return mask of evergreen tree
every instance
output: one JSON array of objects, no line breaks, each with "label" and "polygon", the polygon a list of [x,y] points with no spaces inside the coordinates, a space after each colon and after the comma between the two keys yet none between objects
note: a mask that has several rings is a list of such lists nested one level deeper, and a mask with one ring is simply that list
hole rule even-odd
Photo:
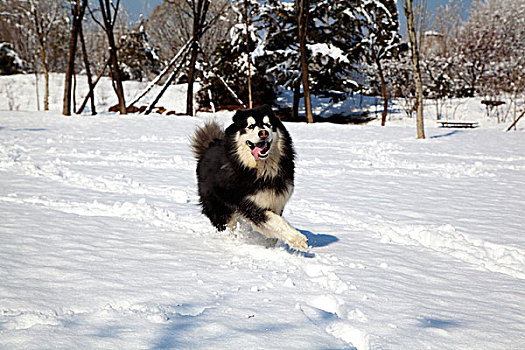
[{"label": "evergreen tree", "polygon": [[[265,104],[272,104],[275,98],[275,94],[263,67],[254,60],[254,54],[260,45],[262,40],[256,19],[259,14],[259,2],[255,0],[240,0],[232,3],[233,13],[235,13],[235,20],[228,34],[228,38],[221,41],[212,56],[216,59],[211,68],[208,64],[205,68],[204,84],[197,97],[201,106],[209,105],[213,103],[224,107],[239,106],[238,97],[248,108],[250,97],[249,86],[252,90],[251,97],[254,106]],[[227,92],[224,85],[225,83],[233,92]]]},{"label": "evergreen tree", "polygon": [[[204,68],[205,76],[204,83],[197,96],[197,100],[200,106],[205,106],[215,104],[221,107],[229,108],[235,106],[241,107],[236,97],[243,101],[246,107],[249,98],[248,87],[248,71],[246,61],[247,52],[245,42],[241,37],[234,34],[231,41],[227,40],[222,41],[217,48],[214,54],[218,59],[213,67],[206,65]],[[253,105],[272,104],[275,98],[274,87],[270,83],[267,75],[261,66],[253,63],[250,70],[251,76],[252,95]],[[257,44],[253,40],[249,50],[252,54]],[[233,90],[233,93],[226,91],[224,83]]]},{"label": "evergreen tree", "polygon": [[7,75],[25,73],[29,70],[29,65],[23,60],[19,57],[18,53],[14,51],[12,44],[3,42],[5,43],[0,43],[0,75]]},{"label": "evergreen tree", "polygon": [[365,3],[365,15],[366,21],[364,42],[367,50],[365,57],[367,63],[373,67],[372,73],[371,85],[379,90],[383,99],[383,107],[381,124],[384,126],[386,122],[388,103],[391,94],[389,91],[389,85],[385,75],[384,66],[384,61],[389,60],[396,56],[400,51],[401,40],[398,32],[399,28],[399,23],[396,0],[376,0]]},{"label": "evergreen tree", "polygon": [[125,79],[142,80],[158,74],[160,72],[162,63],[156,52],[156,50],[152,48],[149,42],[149,36],[145,29],[144,23],[142,22],[133,30],[121,37],[120,50],[119,49],[121,68]]},{"label": "evergreen tree", "polygon": [[360,0],[343,1],[337,0],[323,0],[313,2],[310,27],[308,31],[310,44],[308,46],[310,53],[310,72],[312,84],[312,92],[317,95],[321,95],[329,91],[345,92],[356,91],[359,87],[358,83],[353,80],[352,76],[364,51],[364,36],[362,28],[366,23],[364,12],[364,2]]},{"label": "evergreen tree", "polygon": [[[351,79],[363,50],[363,34],[362,27],[365,20],[364,13],[363,1],[359,0],[344,1],[340,0],[311,0],[309,10],[309,16],[306,40],[307,60],[311,92],[316,95],[324,95],[335,91],[340,92],[356,91],[359,85]],[[268,72],[272,74],[277,85],[294,90],[294,115],[296,115],[299,102],[301,82],[300,52],[296,15],[296,8],[292,2],[274,0],[269,0],[261,8],[260,14],[261,28],[267,34],[258,50],[258,59]]]},{"label": "evergreen tree", "polygon": [[[394,1],[390,0],[367,1],[363,0],[311,0],[308,12],[309,19],[305,43],[310,90],[313,94],[345,97],[344,93],[360,90],[360,84],[353,80],[364,55],[373,55],[372,62],[377,62],[393,56],[400,42],[397,32],[398,24],[397,10]],[[248,89],[247,76],[249,69],[254,80],[253,92],[261,94],[256,98],[256,104],[271,97],[270,88],[277,92],[281,88],[294,90],[294,113],[296,117],[301,95],[302,75],[300,45],[298,39],[297,5],[293,2],[281,0],[239,0],[233,4],[237,18],[229,33],[229,40],[223,41],[213,55],[218,57],[217,71],[244,101],[248,100]],[[200,104],[208,104],[210,95],[220,104],[232,104],[235,99],[225,92],[219,79],[215,77],[208,77],[208,81],[199,95]],[[246,18],[242,11],[247,4],[249,9],[248,14],[250,21],[247,34]],[[251,69],[247,68],[247,62],[251,63]]]},{"label": "evergreen tree", "polygon": [[[363,17],[359,14],[363,12],[363,2],[359,0],[346,1],[337,0],[312,0],[310,7],[310,19],[308,24],[307,37],[308,61],[309,65],[312,93],[321,94],[330,90],[343,91],[356,90],[357,84],[350,79],[351,75],[360,56],[363,52],[363,36],[361,28],[363,24]],[[298,79],[300,72],[297,38],[297,25],[295,19],[295,9],[292,3],[275,0],[270,0],[261,15],[262,26],[268,34],[263,47],[259,50],[269,69],[275,76],[278,84],[286,88],[293,88]]]}]

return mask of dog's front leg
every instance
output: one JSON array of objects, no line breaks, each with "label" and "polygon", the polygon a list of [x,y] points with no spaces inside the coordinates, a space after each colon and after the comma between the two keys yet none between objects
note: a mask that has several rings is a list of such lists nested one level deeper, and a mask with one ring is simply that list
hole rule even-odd
[{"label": "dog's front leg", "polygon": [[308,250],[308,239],[304,235],[294,228],[281,216],[276,214],[271,211],[266,211],[265,213],[268,218],[265,222],[255,225],[255,229],[270,238],[276,238],[285,241],[291,248],[303,251]]},{"label": "dog's front leg", "polygon": [[295,229],[281,216],[269,210],[262,209],[252,201],[247,200],[243,202],[240,208],[241,214],[253,224],[255,230],[259,231],[268,238],[276,238],[284,241],[290,245],[294,249],[300,250],[304,251],[308,249],[308,240],[305,236]]}]

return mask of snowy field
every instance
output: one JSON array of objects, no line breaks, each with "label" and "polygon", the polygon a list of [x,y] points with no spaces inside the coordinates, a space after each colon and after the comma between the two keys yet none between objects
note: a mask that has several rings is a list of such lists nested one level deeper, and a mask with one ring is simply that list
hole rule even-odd
[{"label": "snowy field", "polygon": [[[286,124],[294,140],[298,154],[295,192],[283,215],[310,238],[311,249],[307,254],[290,251],[286,246],[268,247],[265,240],[245,228],[218,234],[200,212],[196,191],[195,162],[189,150],[189,135],[210,117],[227,124],[232,113],[201,114],[197,117],[125,116],[114,115],[62,117],[57,111],[59,102],[52,104],[52,112],[35,112],[29,103],[21,103],[19,111],[7,111],[5,95],[0,109],[0,349],[440,349],[525,349],[525,136],[523,127],[516,132],[504,133],[502,126],[462,130],[437,128],[429,121],[426,140],[416,140],[414,125],[381,127],[374,125]],[[183,100],[175,90],[170,101]]]}]

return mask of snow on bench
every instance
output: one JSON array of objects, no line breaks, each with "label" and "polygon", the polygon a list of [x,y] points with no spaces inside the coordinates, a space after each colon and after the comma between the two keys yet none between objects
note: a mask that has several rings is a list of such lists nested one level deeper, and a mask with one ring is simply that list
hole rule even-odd
[{"label": "snow on bench", "polygon": [[475,128],[479,126],[478,122],[460,121],[442,120],[444,121],[437,121],[437,123],[441,123],[441,127],[454,128]]}]

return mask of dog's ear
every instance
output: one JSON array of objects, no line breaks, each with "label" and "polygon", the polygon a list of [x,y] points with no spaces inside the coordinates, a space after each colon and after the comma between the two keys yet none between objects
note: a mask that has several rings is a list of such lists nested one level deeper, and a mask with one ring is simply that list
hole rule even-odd
[{"label": "dog's ear", "polygon": [[235,114],[233,115],[232,119],[233,123],[237,124],[238,123],[242,120],[246,113],[246,111],[244,110],[237,110]]},{"label": "dog's ear", "polygon": [[266,105],[264,105],[260,107],[260,111],[265,115],[269,116],[270,120],[271,120],[271,124],[276,125],[282,125],[282,123],[280,119],[276,116],[271,106],[264,104]]},{"label": "dog's ear", "polygon": [[270,118],[275,116],[272,107],[266,104],[259,107],[259,108],[262,113],[264,113],[264,115],[268,115]]}]

